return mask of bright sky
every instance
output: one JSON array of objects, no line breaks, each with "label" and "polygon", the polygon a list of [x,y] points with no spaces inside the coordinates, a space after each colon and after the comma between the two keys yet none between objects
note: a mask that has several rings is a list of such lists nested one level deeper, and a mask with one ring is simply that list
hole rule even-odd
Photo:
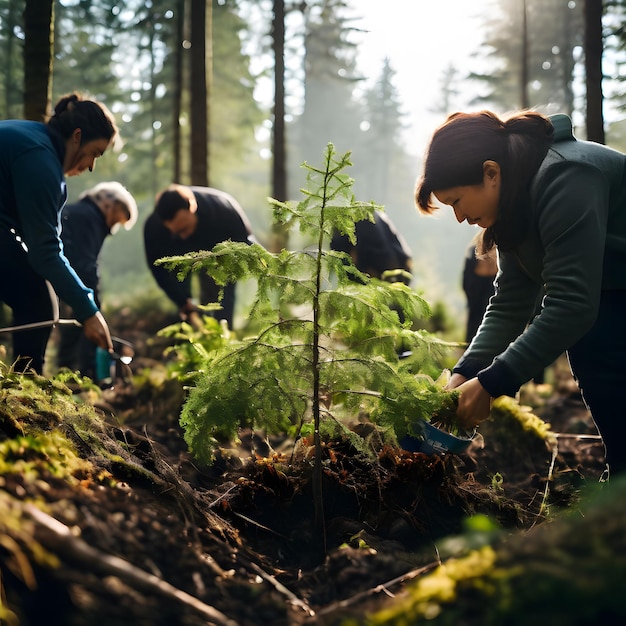
[{"label": "bright sky", "polygon": [[[467,71],[472,60],[470,55],[477,50],[481,41],[481,23],[474,15],[488,3],[476,3],[469,0],[352,0],[352,7],[365,18],[354,25],[369,31],[362,35],[363,40],[359,47],[359,66],[368,76],[374,79],[380,75],[385,57],[389,57],[396,74],[396,84],[412,127],[407,137],[407,146],[410,151],[421,153],[432,131],[443,119],[428,110],[441,100],[439,94],[443,74],[451,64],[462,71]],[[458,108],[466,107],[471,95],[461,93],[454,103]]]},{"label": "bright sky", "polygon": [[[485,10],[489,2],[476,3],[469,0],[351,0],[352,11],[348,15],[360,15],[363,19],[355,20],[350,25],[365,31],[358,36],[358,64],[360,73],[372,82],[380,77],[384,59],[388,57],[396,74],[395,81],[406,114],[405,123],[410,124],[406,139],[406,146],[409,153],[421,155],[434,128],[443,120],[441,115],[432,114],[431,109],[441,101],[440,93],[444,72],[452,65],[462,73],[467,73],[472,62],[471,55],[477,51],[482,40],[481,23],[475,16],[478,11]],[[270,103],[273,96],[273,82],[268,79],[257,82],[256,98],[261,102]],[[256,54],[252,48],[251,70],[256,74],[267,69],[268,59]],[[461,92],[452,104],[459,109],[465,108],[473,95],[464,91],[463,86],[458,85]],[[269,127],[260,130],[259,140],[267,139]],[[258,18],[253,13],[244,15],[244,19],[254,22]]]}]

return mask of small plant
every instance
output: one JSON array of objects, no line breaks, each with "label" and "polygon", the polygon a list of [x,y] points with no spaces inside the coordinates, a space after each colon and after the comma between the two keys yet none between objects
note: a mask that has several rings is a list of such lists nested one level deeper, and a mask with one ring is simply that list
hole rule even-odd
[{"label": "small plant", "polygon": [[225,346],[229,340],[230,334],[227,324],[209,316],[197,314],[195,324],[184,321],[167,326],[158,332],[158,336],[170,338],[174,341],[173,345],[166,348],[164,355],[172,357],[168,369],[175,377],[184,382],[191,380],[194,376],[202,374],[202,369],[209,357],[210,353]]},{"label": "small plant", "polygon": [[[180,279],[192,271],[206,271],[220,285],[253,277],[258,285],[249,316],[250,327],[261,330],[254,336],[232,340],[203,355],[202,376],[196,376],[180,417],[187,443],[198,458],[211,463],[218,435],[235,439],[241,425],[297,435],[309,430],[319,451],[321,436],[347,436],[363,451],[367,446],[346,426],[346,419],[364,413],[390,437],[421,433],[420,421],[455,404],[457,394],[444,391],[430,376],[421,373],[427,364],[432,372],[432,364],[448,345],[426,331],[412,331],[410,320],[429,316],[429,306],[416,292],[400,282],[381,282],[359,272],[346,254],[326,250],[335,228],[355,241],[355,222],[373,218],[377,205],[354,200],[351,190],[352,181],[343,171],[350,165],[349,153],[339,157],[329,143],[322,167],[303,166],[309,173],[301,202],[289,203],[270,199],[275,221],[287,229],[296,227],[314,243],[310,249],[272,253],[260,246],[226,241],[207,251],[159,260],[169,268],[177,268]],[[404,361],[398,358],[398,349],[412,351],[412,357]]]}]

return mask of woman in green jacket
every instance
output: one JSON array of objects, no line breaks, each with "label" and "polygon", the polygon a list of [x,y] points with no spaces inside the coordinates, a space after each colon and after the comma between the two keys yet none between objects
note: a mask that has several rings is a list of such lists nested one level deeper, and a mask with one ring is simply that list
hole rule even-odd
[{"label": "woman in green jacket", "polygon": [[[485,254],[496,245],[499,265],[495,293],[474,339],[455,367],[448,387],[461,391],[457,413],[461,423],[472,427],[488,417],[492,397],[515,395],[521,386],[566,351],[573,374],[604,441],[607,462],[612,473],[626,470],[626,424],[622,395],[626,380],[626,155],[606,147],[574,138],[570,119],[565,114],[548,117],[526,110],[504,120],[489,111],[453,114],[433,133],[416,190],[416,204],[421,212],[431,214],[437,207],[432,198],[453,208],[457,221],[480,225],[484,230],[479,252]],[[529,326],[539,294],[543,294],[540,313]]]}]

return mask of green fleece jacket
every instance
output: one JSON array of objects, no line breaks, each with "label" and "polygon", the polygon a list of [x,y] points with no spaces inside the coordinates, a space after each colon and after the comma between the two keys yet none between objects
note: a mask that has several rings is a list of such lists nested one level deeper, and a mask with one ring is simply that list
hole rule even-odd
[{"label": "green fleece jacket", "polygon": [[[454,370],[468,378],[477,377],[492,397],[515,394],[522,385],[551,363],[589,331],[597,319],[601,290],[626,290],[626,155],[599,144],[575,139],[570,119],[563,114],[550,117],[555,128],[555,141],[532,181],[529,228],[523,241],[514,252],[498,253],[499,270],[496,280],[496,290],[478,332]],[[538,300],[543,295],[541,311],[528,328]]]}]

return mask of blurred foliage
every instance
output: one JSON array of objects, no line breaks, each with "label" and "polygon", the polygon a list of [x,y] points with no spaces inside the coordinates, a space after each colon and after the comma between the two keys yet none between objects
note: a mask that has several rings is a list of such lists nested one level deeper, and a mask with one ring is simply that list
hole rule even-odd
[{"label": "blurred foliage", "polygon": [[158,336],[170,338],[174,344],[165,348],[164,355],[167,360],[167,370],[182,382],[191,381],[194,377],[203,375],[203,368],[211,352],[222,349],[227,343],[231,334],[224,319],[220,321],[208,315],[196,314],[193,323],[185,321],[169,325],[158,332]]}]

